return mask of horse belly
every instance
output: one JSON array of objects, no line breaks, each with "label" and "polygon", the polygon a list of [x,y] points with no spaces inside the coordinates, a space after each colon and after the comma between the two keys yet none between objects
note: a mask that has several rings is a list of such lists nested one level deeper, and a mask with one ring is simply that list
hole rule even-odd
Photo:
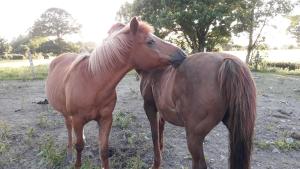
[{"label": "horse belly", "polygon": [[173,107],[167,107],[169,108],[164,108],[158,109],[159,112],[161,117],[166,121],[168,121],[170,123],[174,125],[183,127],[184,125],[183,119],[181,118],[180,117],[178,111]]}]

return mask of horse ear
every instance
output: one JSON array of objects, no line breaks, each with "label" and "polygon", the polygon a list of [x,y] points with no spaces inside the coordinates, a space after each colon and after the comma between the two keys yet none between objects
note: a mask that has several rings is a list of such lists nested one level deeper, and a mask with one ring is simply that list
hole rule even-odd
[{"label": "horse ear", "polygon": [[138,29],[139,24],[137,18],[135,17],[134,16],[130,22],[130,30],[133,34],[137,34],[136,33]]}]

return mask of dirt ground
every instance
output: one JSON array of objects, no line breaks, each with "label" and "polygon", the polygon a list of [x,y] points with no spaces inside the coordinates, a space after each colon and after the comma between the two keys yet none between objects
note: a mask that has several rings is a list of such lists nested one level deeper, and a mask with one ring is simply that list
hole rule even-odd
[{"label": "dirt ground", "polygon": [[[72,165],[64,163],[67,134],[62,115],[52,110],[50,106],[35,103],[45,99],[44,81],[0,81],[0,169],[15,169],[24,168],[28,169],[47,168],[71,168]],[[300,77],[255,73],[254,76],[257,87],[258,100],[256,126],[256,131],[252,163],[252,169],[300,169],[300,148],[298,142],[292,135],[300,131]],[[142,107],[142,98],[139,92],[139,84],[134,75],[127,75],[117,87],[118,98],[117,105],[114,112],[114,122],[110,137],[110,148],[112,156],[110,160],[111,168],[121,169],[126,168],[149,168],[152,163],[153,151],[149,124]],[[163,155],[162,169],[174,169],[191,168],[191,158],[187,148],[184,129],[166,123],[165,136],[165,149]],[[228,134],[224,124],[219,124],[206,138],[204,148],[206,161],[209,169],[223,169],[228,168]],[[84,164],[83,168],[92,168],[100,164],[98,149],[98,127],[96,122],[90,122],[85,127],[86,141],[83,158]]]}]

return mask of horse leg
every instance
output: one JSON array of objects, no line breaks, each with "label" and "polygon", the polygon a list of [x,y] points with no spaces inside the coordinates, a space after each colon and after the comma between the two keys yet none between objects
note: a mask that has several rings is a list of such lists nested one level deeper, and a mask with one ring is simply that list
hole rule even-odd
[{"label": "horse leg", "polygon": [[188,131],[193,129],[188,129],[187,132],[187,140],[188,148],[192,156],[192,168],[195,169],[205,169],[207,168],[204,156],[203,149],[203,145],[204,137],[199,136],[195,131]]},{"label": "horse leg", "polygon": [[67,152],[67,162],[71,162],[72,160],[72,128],[73,130],[72,125],[72,117],[70,116],[64,116],[65,122],[67,128],[68,136]]},{"label": "horse leg", "polygon": [[74,118],[72,119],[73,123],[74,130],[76,137],[76,142],[75,146],[77,153],[76,159],[75,168],[78,169],[81,167],[81,157],[82,151],[84,148],[83,132],[83,128],[84,124],[83,120],[79,118]]},{"label": "horse leg", "polygon": [[160,116],[159,125],[159,139],[160,143],[159,141],[160,145],[160,150],[162,153],[164,145],[163,144],[163,134],[164,130],[165,120],[161,117]]},{"label": "horse leg", "polygon": [[109,169],[109,159],[108,161],[109,155],[109,151],[108,146],[109,136],[112,124],[112,113],[108,113],[107,116],[102,116],[98,121],[98,125],[101,126],[99,130],[99,136],[100,154],[100,158],[102,162],[102,165],[104,169]]},{"label": "horse leg", "polygon": [[152,168],[154,169],[158,169],[160,167],[161,157],[159,141],[159,133],[158,118],[157,114],[158,115],[156,107],[152,104],[145,102],[144,103],[144,108],[148,119],[150,123],[152,135],[152,139],[154,148],[154,164]]}]

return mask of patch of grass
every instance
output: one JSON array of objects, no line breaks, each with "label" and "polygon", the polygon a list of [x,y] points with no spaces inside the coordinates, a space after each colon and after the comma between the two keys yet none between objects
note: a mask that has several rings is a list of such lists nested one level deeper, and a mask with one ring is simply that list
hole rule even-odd
[{"label": "patch of grass", "polygon": [[45,112],[41,112],[37,117],[38,119],[37,124],[39,127],[44,129],[45,128],[49,127],[51,125],[46,113]]},{"label": "patch of grass", "polygon": [[33,137],[35,133],[35,129],[31,127],[30,128],[29,127],[26,133],[26,134],[28,138],[32,138]]},{"label": "patch of grass", "polygon": [[92,162],[88,159],[89,160],[85,160],[82,165],[81,168],[82,169],[96,169],[100,168],[92,164]]},{"label": "patch of grass", "polygon": [[10,128],[5,122],[1,122],[0,120],[0,139],[3,140],[7,140],[9,135],[10,129]]},{"label": "patch of grass", "polygon": [[5,154],[8,150],[9,152],[9,148],[10,148],[8,137],[9,138],[10,127],[4,122],[1,122],[0,120],[0,154]]},{"label": "patch of grass", "polygon": [[274,142],[275,147],[281,150],[287,151],[294,150],[300,150],[300,141],[287,142],[286,139],[284,140],[278,140]]},{"label": "patch of grass", "polygon": [[[147,167],[146,163],[142,161],[141,157],[140,156],[136,151],[132,150],[128,150],[128,152],[119,151],[119,152],[110,159],[110,167],[113,168],[118,168],[135,169],[146,169]],[[135,154],[132,154],[130,153],[134,153]]]},{"label": "patch of grass", "polygon": [[255,141],[254,144],[256,147],[262,150],[270,150],[273,148],[271,147],[276,147],[278,149],[283,151],[300,150],[300,141],[294,140],[290,142],[287,141],[287,139],[281,139],[273,142],[265,141]]},{"label": "patch of grass", "polygon": [[4,141],[0,141],[0,154],[5,154],[5,151],[6,153],[9,149],[9,144],[8,143]]},{"label": "patch of grass", "polygon": [[[32,72],[30,67],[11,68],[4,67],[6,68],[0,68],[0,80],[33,80]],[[39,66],[34,66],[35,78],[37,80],[45,79],[47,77],[48,71],[48,65],[37,65]]]},{"label": "patch of grass", "polygon": [[137,169],[146,168],[146,164],[142,161],[139,155],[135,156],[134,156],[129,159],[127,163],[126,168],[135,169]]},{"label": "patch of grass", "polygon": [[46,136],[45,138],[41,140],[42,144],[40,145],[39,150],[38,156],[42,157],[41,162],[40,160],[39,165],[45,165],[50,168],[58,168],[62,166],[65,158],[66,150],[65,148],[62,149],[57,147],[54,143],[53,138],[49,136]]},{"label": "patch of grass", "polygon": [[131,114],[123,112],[118,112],[114,115],[113,126],[114,126],[118,127],[122,129],[126,129],[129,127],[130,121],[131,123],[134,119],[134,118]]}]

